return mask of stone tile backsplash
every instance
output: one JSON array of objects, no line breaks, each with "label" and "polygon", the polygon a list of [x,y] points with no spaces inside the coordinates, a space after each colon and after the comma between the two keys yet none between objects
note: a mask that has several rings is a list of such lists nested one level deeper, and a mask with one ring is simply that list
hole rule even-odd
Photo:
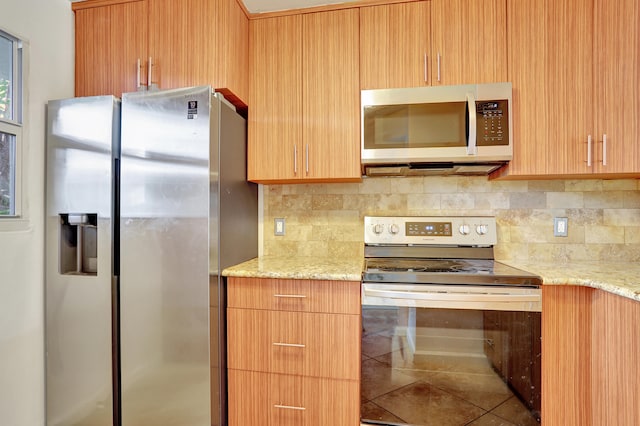
[{"label": "stone tile backsplash", "polygon": [[[495,249],[495,257],[500,260],[530,260],[554,262],[596,260],[640,262],[640,180],[598,180],[490,181],[485,177],[448,176],[443,177],[389,178],[365,178],[362,183],[290,185],[271,185],[263,187],[264,215],[264,255],[336,256],[350,257],[363,255],[363,216],[370,215],[496,215],[498,227],[498,243]],[[568,237],[553,237],[553,217],[569,217]],[[286,236],[274,236],[274,220],[278,216],[286,219]]]}]

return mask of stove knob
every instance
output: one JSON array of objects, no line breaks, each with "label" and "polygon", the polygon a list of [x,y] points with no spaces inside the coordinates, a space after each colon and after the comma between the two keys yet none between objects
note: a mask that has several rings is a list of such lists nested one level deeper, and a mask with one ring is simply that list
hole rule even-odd
[{"label": "stove knob", "polygon": [[464,235],[468,235],[470,233],[470,229],[469,225],[465,224],[461,225],[460,224],[459,230],[460,234]]},{"label": "stove knob", "polygon": [[383,230],[384,230],[384,226],[381,224],[377,224],[373,226],[373,230],[374,234],[378,235],[382,234]]},{"label": "stove knob", "polygon": [[398,234],[399,230],[399,226],[396,224],[391,224],[389,228],[389,232],[393,235],[394,235]]},{"label": "stove knob", "polygon": [[476,227],[476,231],[478,235],[484,235],[486,234],[488,230],[488,226],[486,225],[477,225]]}]

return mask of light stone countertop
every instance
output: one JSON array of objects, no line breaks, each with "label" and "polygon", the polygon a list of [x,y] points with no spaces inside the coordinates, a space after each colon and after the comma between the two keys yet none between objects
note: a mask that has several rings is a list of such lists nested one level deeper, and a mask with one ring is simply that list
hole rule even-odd
[{"label": "light stone countertop", "polygon": [[305,279],[351,281],[361,281],[364,258],[338,258],[316,257],[274,257],[266,256],[256,258],[223,270],[222,275],[232,277],[274,278],[291,279]]},{"label": "light stone countertop", "polygon": [[[621,262],[575,262],[551,264],[532,261],[500,261],[503,263],[524,270],[542,277],[544,285],[574,285],[592,287],[635,300],[640,302],[640,265]],[[259,257],[223,270],[223,276],[266,278],[360,281],[364,262],[363,258],[344,258],[340,259],[321,257]]]},{"label": "light stone countertop", "polygon": [[590,287],[602,290],[638,301],[640,301],[640,264],[621,262],[593,262],[543,263],[531,261],[503,261],[501,262],[540,276],[543,281],[543,285],[573,285]]}]

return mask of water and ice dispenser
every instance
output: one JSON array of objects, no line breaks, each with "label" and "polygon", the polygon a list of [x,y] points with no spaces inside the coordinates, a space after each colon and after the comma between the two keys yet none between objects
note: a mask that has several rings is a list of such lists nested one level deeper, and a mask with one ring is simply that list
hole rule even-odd
[{"label": "water and ice dispenser", "polygon": [[98,256],[97,249],[98,245],[97,220],[97,213],[85,213],[77,214],[67,213],[65,214],[60,214],[60,230],[59,234],[60,240],[59,273],[69,275],[97,275],[97,270]]}]

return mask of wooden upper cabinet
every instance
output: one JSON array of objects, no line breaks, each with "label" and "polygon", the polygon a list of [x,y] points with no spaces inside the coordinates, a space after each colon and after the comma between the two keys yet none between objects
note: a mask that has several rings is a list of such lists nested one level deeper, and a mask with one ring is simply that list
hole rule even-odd
[{"label": "wooden upper cabinet", "polygon": [[509,166],[509,175],[541,176],[588,173],[588,135],[592,117],[590,113],[592,70],[587,64],[591,63],[592,41],[591,32],[587,31],[592,17],[591,0],[575,0],[570,7],[567,3],[550,0],[537,0],[524,2],[515,0],[509,2],[509,80],[513,83],[514,115],[514,157]]},{"label": "wooden upper cabinet", "polygon": [[423,86],[430,84],[429,67],[429,60],[431,52],[430,25],[430,2],[426,1],[403,3],[365,7],[360,8],[360,84],[362,89],[370,89]]},{"label": "wooden upper cabinet", "polygon": [[[598,31],[593,31],[595,54],[595,89],[594,103],[596,124],[593,137],[595,145],[595,171],[602,174],[615,173],[632,173],[640,176],[640,89],[640,3],[636,0],[622,0],[614,2],[603,0],[594,0],[594,28]],[[603,161],[605,154],[603,143],[606,134],[606,165]]]},{"label": "wooden upper cabinet", "polygon": [[509,80],[513,86],[513,148],[513,160],[508,164],[509,175],[545,175],[547,171],[547,160],[551,155],[552,145],[548,140],[547,111],[548,95],[545,72],[548,63],[543,60],[532,60],[532,58],[544,58],[547,53],[546,33],[548,24],[546,20],[546,8],[543,0],[535,1],[526,1],[510,0],[508,11],[508,20],[510,28],[508,39],[509,52],[508,57]]},{"label": "wooden upper cabinet", "polygon": [[[120,97],[123,92],[137,91],[137,61],[145,58],[147,50],[148,1],[133,1],[97,7],[89,7],[75,10],[75,96],[88,96],[112,94]],[[141,79],[146,77],[141,74]]]},{"label": "wooden upper cabinet", "polygon": [[149,47],[149,55],[152,59],[152,83],[161,88],[173,88],[208,84],[224,93],[233,102],[240,100],[245,102],[248,98],[248,19],[235,0],[148,0],[150,4],[149,24],[150,28]]},{"label": "wooden upper cabinet", "polygon": [[357,9],[344,10],[258,19],[251,21],[250,29],[250,106],[248,128],[248,180],[261,183],[359,181],[361,177],[360,169],[359,50],[359,17]]},{"label": "wooden upper cabinet", "polygon": [[118,96],[125,92],[136,91],[138,80],[143,87],[148,86],[149,58],[151,62],[151,82],[153,86],[162,89],[201,85],[210,85],[221,92],[238,107],[245,108],[248,97],[248,18],[236,0],[139,0],[90,0],[72,4],[76,17],[76,96],[111,94]]},{"label": "wooden upper cabinet", "polygon": [[507,39],[506,0],[431,0],[431,11],[432,50],[430,55],[431,85],[448,85],[507,81]]},{"label": "wooden upper cabinet", "polygon": [[[521,1],[509,0],[509,77],[514,89],[514,157],[507,169],[498,172],[504,176],[521,177],[549,177],[640,176],[640,150],[636,141],[640,135],[640,84],[637,77],[640,72],[640,13],[637,1],[633,0],[612,3],[601,0],[574,0],[570,3],[547,0]],[[597,28],[615,28],[615,31],[593,31]],[[606,160],[603,140],[606,134]]]},{"label": "wooden upper cabinet", "polygon": [[248,127],[248,179],[252,181],[276,181],[302,179],[303,148],[302,137],[302,16],[295,15],[265,19],[251,20],[250,25],[249,38],[251,47],[249,56],[250,84]]},{"label": "wooden upper cabinet", "polygon": [[360,125],[359,54],[359,14],[357,9],[346,9],[337,11],[307,14],[303,16],[303,135],[305,161],[302,167],[305,179],[326,180],[359,181],[361,177],[360,166]]},{"label": "wooden upper cabinet", "polygon": [[[546,63],[544,71],[543,83],[546,87],[546,100],[544,107],[547,112],[546,124],[547,130],[546,141],[551,144],[550,156],[543,161],[547,162],[547,173],[565,175],[589,173],[591,168],[588,160],[588,136],[592,133],[593,117],[591,105],[593,101],[593,69],[590,65],[593,61],[593,33],[591,29],[593,22],[592,0],[574,0],[570,3],[550,0],[545,0],[545,19],[547,23],[546,52],[540,59]],[[540,80],[537,86],[541,87]]]}]

